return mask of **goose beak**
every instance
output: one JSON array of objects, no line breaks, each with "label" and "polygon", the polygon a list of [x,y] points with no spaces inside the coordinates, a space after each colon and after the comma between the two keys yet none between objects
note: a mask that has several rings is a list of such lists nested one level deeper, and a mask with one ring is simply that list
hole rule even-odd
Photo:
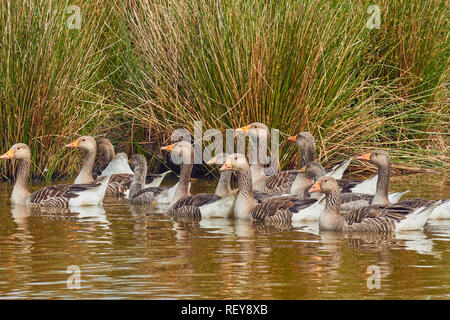
[{"label": "goose beak", "polygon": [[175,145],[176,144],[172,144],[170,145],[164,146],[159,149],[170,152],[172,151]]},{"label": "goose beak", "polygon": [[289,136],[288,139],[289,141],[296,142],[296,136]]},{"label": "goose beak", "polygon": [[0,159],[13,159],[14,157],[14,151],[15,150],[11,149],[9,151],[4,154],[0,156]]},{"label": "goose beak", "polygon": [[365,155],[359,156],[356,158],[359,160],[365,161],[369,161],[372,159],[370,158],[371,154],[369,153],[367,154],[363,154]]},{"label": "goose beak", "polygon": [[250,129],[250,125],[245,126],[240,128],[235,129],[235,132],[242,133],[248,133],[249,129]]},{"label": "goose beak", "polygon": [[220,169],[220,171],[228,171],[232,169],[232,165],[231,163],[227,161],[227,163],[226,161]]},{"label": "goose beak", "polygon": [[73,142],[66,145],[65,146],[65,147],[70,148],[77,148],[78,146],[78,140],[77,140],[73,141]]},{"label": "goose beak", "polygon": [[321,192],[321,188],[319,182],[316,182],[308,191],[308,193]]},{"label": "goose beak", "polygon": [[306,166],[305,166],[298,170],[299,174],[301,172],[305,172],[306,170]]}]

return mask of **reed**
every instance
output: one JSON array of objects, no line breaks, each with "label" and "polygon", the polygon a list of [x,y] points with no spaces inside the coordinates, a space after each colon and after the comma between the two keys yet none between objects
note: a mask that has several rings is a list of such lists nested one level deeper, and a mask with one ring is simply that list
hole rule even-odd
[{"label": "reed", "polygon": [[[306,130],[311,131],[318,139],[319,159],[329,165],[355,154],[375,148],[389,149],[397,162],[410,163],[411,167],[436,168],[448,165],[448,60],[449,54],[448,28],[443,1],[419,1],[377,2],[382,12],[380,29],[366,28],[368,2],[340,1],[217,1],[212,5],[206,1],[156,1],[128,0],[120,9],[121,18],[128,24],[128,34],[133,44],[134,58],[123,63],[130,76],[126,95],[130,98],[126,114],[132,119],[134,126],[152,135],[152,147],[167,138],[173,129],[185,126],[192,130],[193,122],[201,120],[206,127],[225,129],[260,121],[289,135]],[[281,147],[282,163],[290,168],[300,161],[296,147],[286,143]]]},{"label": "reed", "polygon": [[[61,148],[65,143],[80,134],[107,134],[121,151],[146,153],[152,156],[152,169],[163,165],[158,152],[160,145],[168,142],[172,130],[182,127],[192,130],[194,121],[202,121],[204,128],[232,129],[258,120],[280,130],[285,137],[307,129],[317,138],[318,158],[328,166],[351,156],[376,148],[388,150],[399,168],[443,169],[449,167],[449,102],[448,98],[449,30],[444,1],[433,0],[403,1],[377,1],[381,14],[380,30],[367,28],[369,1],[319,1],[195,0],[126,0],[114,2],[96,0],[59,2],[44,0],[30,2],[6,0],[0,3],[1,24],[0,99],[0,142],[3,150],[18,140],[32,145],[36,176],[46,167],[48,178],[54,173],[70,173],[74,171],[77,157]],[[281,165],[294,168],[300,160],[296,146],[286,142],[281,145]],[[66,26],[68,4],[79,4],[83,18],[80,30],[70,30]],[[2,173],[9,175],[12,168],[1,162]],[[358,170],[361,164],[354,162],[351,169]]]},{"label": "reed", "polygon": [[[15,142],[23,142],[30,145],[35,166],[32,167],[32,175],[50,177],[57,173],[68,173],[74,168],[75,158],[63,147],[68,141],[82,134],[94,134],[104,121],[109,109],[107,87],[108,73],[115,71],[113,66],[106,68],[107,56],[104,52],[112,40],[104,37],[112,9],[107,6],[101,1],[77,1],[83,12],[90,12],[82,15],[81,29],[69,29],[67,22],[74,12],[68,13],[67,9],[74,1],[23,1],[8,0],[0,2],[0,39],[0,71],[0,103],[1,107],[0,122],[0,145],[3,153]],[[0,165],[3,175],[9,175],[13,169],[10,162],[1,161]]]}]

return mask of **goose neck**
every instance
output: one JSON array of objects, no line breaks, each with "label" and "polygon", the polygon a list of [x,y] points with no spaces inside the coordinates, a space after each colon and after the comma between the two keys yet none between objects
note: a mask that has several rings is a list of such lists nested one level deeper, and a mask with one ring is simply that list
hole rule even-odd
[{"label": "goose neck", "polygon": [[224,171],[222,172],[221,172],[217,186],[215,190],[215,194],[221,196],[226,196],[231,193],[231,184],[230,186],[232,173],[231,171]]},{"label": "goose neck", "polygon": [[372,204],[378,204],[389,205],[390,203],[388,196],[388,189],[390,177],[390,166],[388,163],[387,165],[383,165],[379,166],[378,171],[378,176],[375,195]]},{"label": "goose neck", "polygon": [[18,163],[16,174],[16,182],[13,189],[11,196],[11,204],[16,205],[25,204],[27,198],[30,194],[28,187],[28,183],[30,167],[30,159],[20,159]]},{"label": "goose neck", "polygon": [[147,165],[144,161],[143,163],[140,163],[135,167],[133,180],[130,186],[129,192],[129,196],[131,197],[138,192],[143,189],[144,189],[145,185],[145,180],[147,172]]},{"label": "goose neck", "polygon": [[174,198],[171,203],[174,203],[180,199],[190,196],[189,187],[189,181],[192,171],[193,167],[192,160],[191,163],[184,163],[181,165],[181,169],[180,176],[177,188],[175,192]]},{"label": "goose neck", "polygon": [[94,180],[92,175],[92,171],[94,166],[96,154],[96,150],[86,150],[84,151],[83,160],[83,165],[81,170],[74,182],[76,184],[83,184],[92,183]]}]

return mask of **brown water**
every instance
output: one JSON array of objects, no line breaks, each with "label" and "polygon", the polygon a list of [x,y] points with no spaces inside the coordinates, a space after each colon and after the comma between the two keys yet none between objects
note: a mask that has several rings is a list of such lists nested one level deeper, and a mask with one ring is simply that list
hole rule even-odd
[{"label": "brown water", "polygon": [[[83,209],[84,218],[43,215],[31,215],[28,210],[10,207],[8,201],[12,185],[0,183],[0,298],[7,299],[27,298],[60,299],[86,298],[97,299],[450,299],[450,221],[428,223],[424,231],[403,233],[395,235],[347,236],[335,233],[318,233],[316,224],[298,225],[289,230],[269,229],[243,221],[228,219],[203,220],[199,222],[176,222],[165,214],[166,207],[134,206],[125,201],[107,200],[102,208]],[[404,199],[419,196],[433,199],[450,197],[449,187],[442,175],[418,175],[393,178],[391,191],[412,190]],[[213,192],[215,182],[198,180],[193,187],[193,192]],[[374,284],[372,267],[381,274],[379,289],[369,289],[368,284]],[[80,283],[71,282],[73,270],[79,269]]]}]

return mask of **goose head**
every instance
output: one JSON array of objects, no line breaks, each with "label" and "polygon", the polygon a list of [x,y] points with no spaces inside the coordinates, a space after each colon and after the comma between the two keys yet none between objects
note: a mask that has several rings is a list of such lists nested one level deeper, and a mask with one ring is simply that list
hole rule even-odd
[{"label": "goose head", "polygon": [[301,132],[297,134],[298,135],[288,137],[288,140],[291,141],[296,142],[297,146],[299,147],[301,151],[314,147],[315,149],[315,140],[311,133],[307,132]]},{"label": "goose head", "polygon": [[324,176],[319,178],[315,184],[307,191],[310,193],[312,193],[316,192],[328,194],[333,192],[337,190],[339,190],[339,186],[335,178],[328,176]]},{"label": "goose head", "polygon": [[142,168],[145,164],[146,166],[146,161],[145,157],[141,154],[134,154],[130,159],[128,162],[132,170],[134,170],[139,167]]},{"label": "goose head", "polygon": [[31,157],[31,153],[29,148],[26,144],[22,143],[17,143],[12,146],[9,150],[9,151],[4,154],[0,156],[0,159],[8,159],[25,160],[29,160]]},{"label": "goose head", "polygon": [[367,161],[368,161],[373,164],[374,164],[378,167],[390,167],[391,161],[389,155],[386,151],[381,150],[377,150],[370,153],[360,156],[357,157],[358,160]]},{"label": "goose head", "polygon": [[249,165],[244,155],[239,153],[228,155],[225,162],[220,169],[220,171],[238,171],[249,170]]},{"label": "goose head", "polygon": [[85,152],[91,152],[95,154],[97,149],[97,143],[93,137],[89,136],[82,136],[77,139],[71,143],[68,144],[64,147],[71,148],[76,148],[81,150]]},{"label": "goose head", "polygon": [[114,148],[111,142],[106,138],[98,138],[97,140],[96,138],[97,148],[97,158],[98,158],[106,162],[110,162],[115,155],[115,153]]},{"label": "goose head", "polygon": [[172,156],[172,160],[176,163],[193,164],[194,150],[192,144],[186,141],[180,141],[173,144],[166,146],[161,147],[161,150],[171,152]]},{"label": "goose head", "polygon": [[252,138],[261,139],[267,139],[269,134],[269,132],[268,128],[265,124],[257,122],[255,122],[251,124],[240,128],[235,129],[236,134],[237,133],[242,133],[247,135]]}]

